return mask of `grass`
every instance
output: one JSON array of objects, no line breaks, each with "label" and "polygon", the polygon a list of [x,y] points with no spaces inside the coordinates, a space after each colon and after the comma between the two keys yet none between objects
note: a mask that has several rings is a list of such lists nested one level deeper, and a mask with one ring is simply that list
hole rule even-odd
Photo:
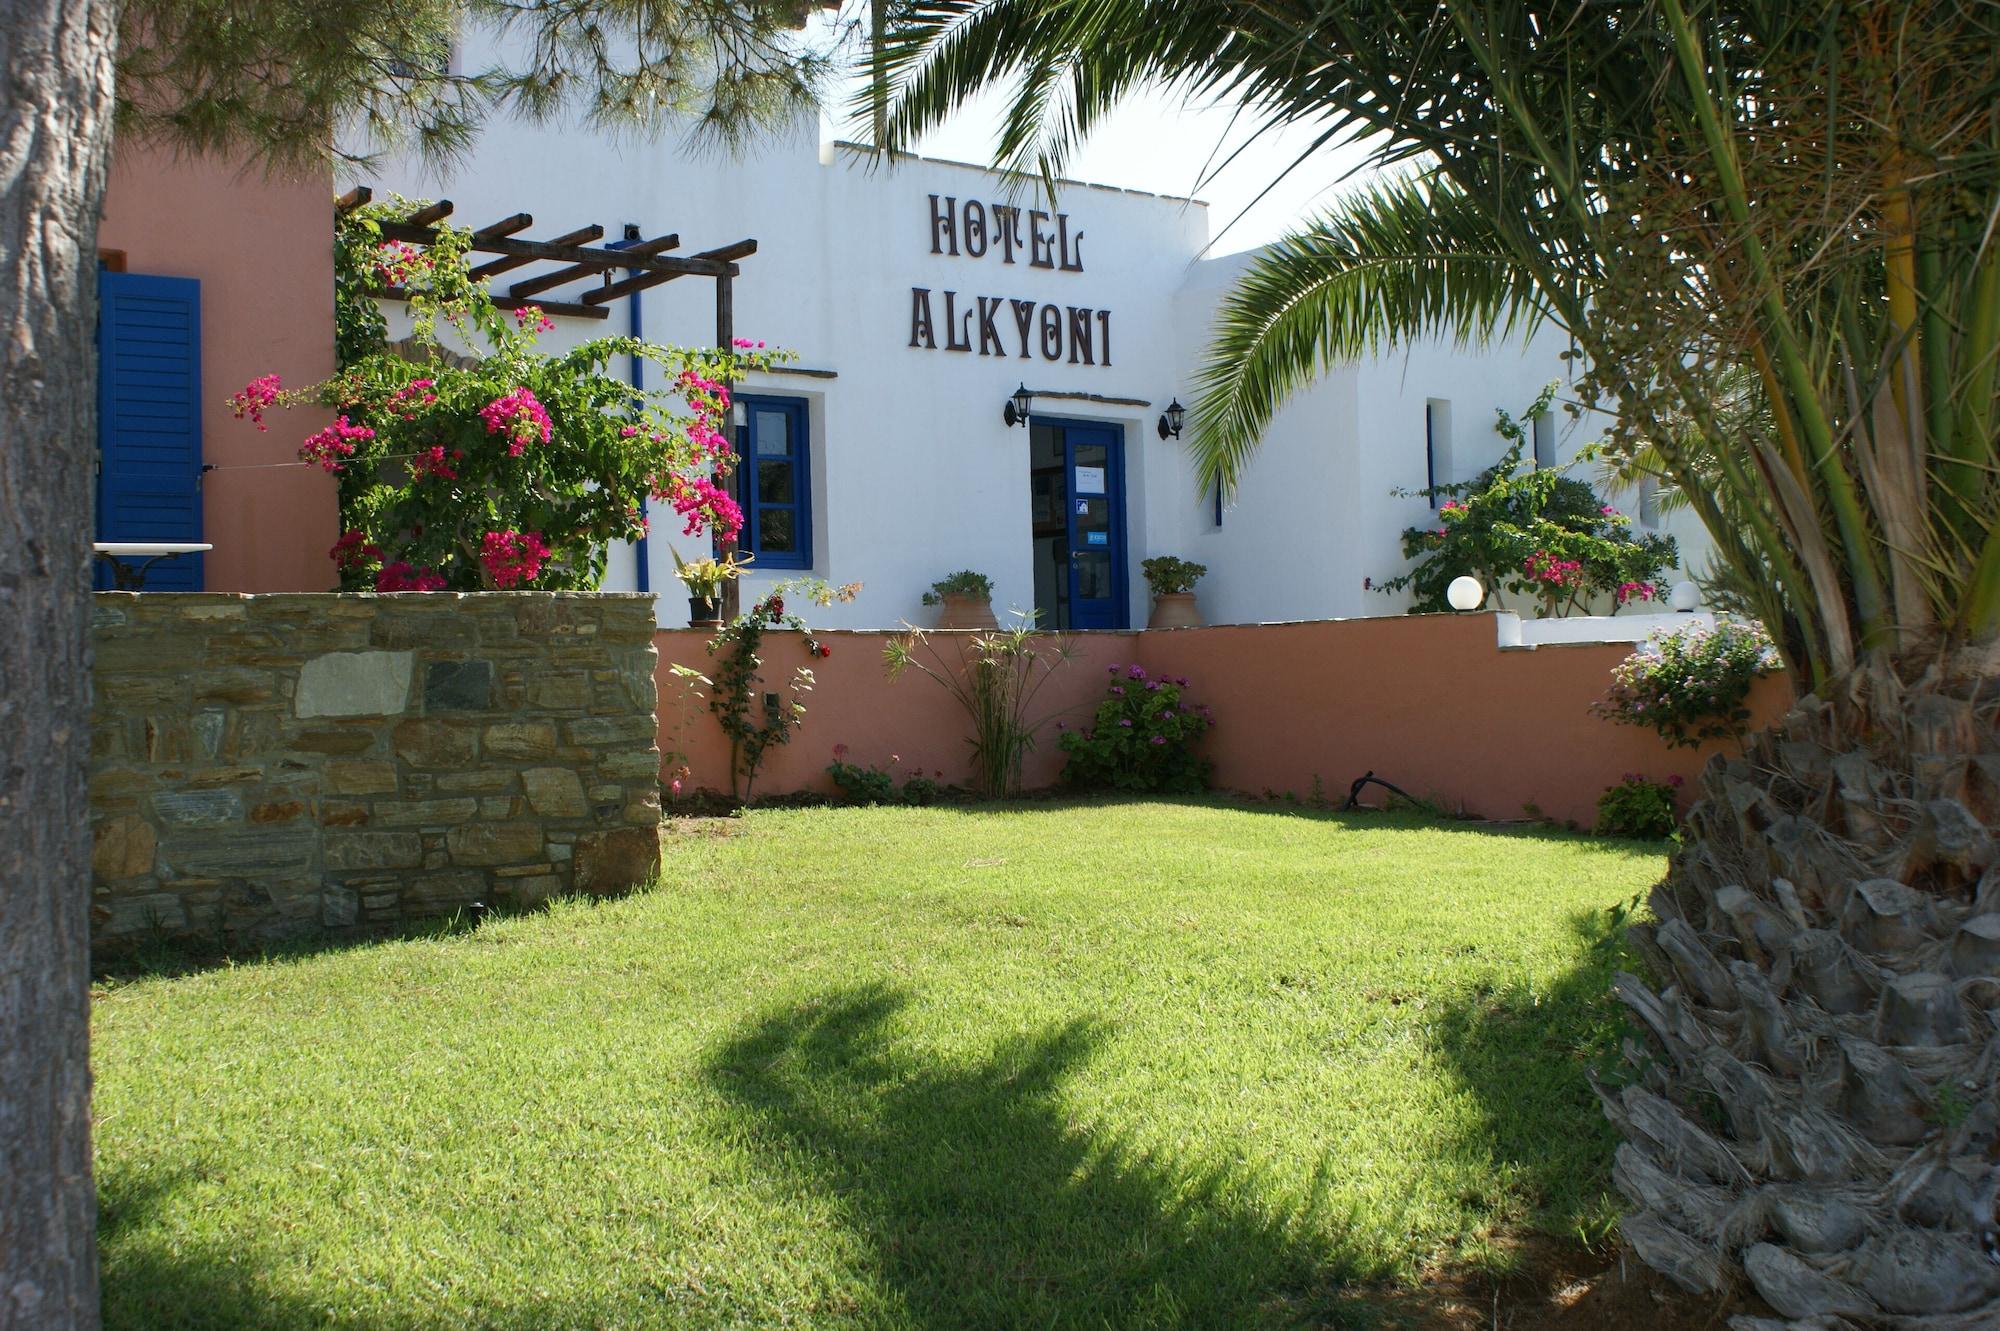
[{"label": "grass", "polygon": [[675,1328],[1267,1327],[1368,1324],[1357,1290],[1448,1264],[1504,1266],[1510,1239],[1534,1229],[1567,1237],[1603,1226],[1610,1141],[1582,1073],[1609,1038],[1603,913],[1659,876],[1661,848],[1535,831],[1210,804],[1115,802],[1022,807],[771,811],[678,834],[662,889],[608,904],[571,903],[453,935],[367,945],[114,985],[99,992],[95,1029],[105,1326],[115,1328]]}]

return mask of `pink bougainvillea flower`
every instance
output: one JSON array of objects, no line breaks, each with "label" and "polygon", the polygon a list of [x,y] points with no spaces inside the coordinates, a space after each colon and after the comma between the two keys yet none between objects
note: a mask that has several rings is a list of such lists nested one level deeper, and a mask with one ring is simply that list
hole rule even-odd
[{"label": "pink bougainvillea flower", "polygon": [[352,568],[365,566],[379,560],[383,553],[380,547],[368,541],[364,533],[358,530],[351,530],[342,535],[329,552],[329,556],[340,568]]},{"label": "pink bougainvillea flower", "polygon": [[455,480],[459,476],[451,464],[463,457],[459,449],[448,452],[441,444],[415,454],[410,460],[410,474],[414,480],[436,479],[441,480]]},{"label": "pink bougainvillea flower", "polygon": [[552,423],[546,410],[530,389],[518,385],[480,409],[479,413],[488,433],[508,438],[508,455],[518,457],[531,442],[548,443],[552,435]]},{"label": "pink bougainvillea flower", "polygon": [[488,531],[482,538],[480,559],[496,586],[505,589],[532,582],[539,576],[550,553],[541,532]]},{"label": "pink bougainvillea flower", "polygon": [[416,569],[406,561],[396,561],[385,566],[378,572],[376,590],[383,593],[406,592],[427,592],[443,590],[447,585],[444,577],[431,568]]},{"label": "pink bougainvillea flower", "polygon": [[517,325],[523,329],[530,329],[535,332],[551,331],[555,326],[553,322],[538,305],[524,305],[516,308],[513,312]]},{"label": "pink bougainvillea flower", "polygon": [[250,419],[258,430],[267,431],[263,412],[276,402],[282,391],[281,377],[274,373],[258,377],[230,397],[229,402],[236,419]]},{"label": "pink bougainvillea flower", "polygon": [[343,460],[356,452],[356,441],[375,438],[375,431],[371,428],[351,424],[346,415],[341,415],[330,425],[308,437],[299,450],[301,460],[320,467],[329,474],[343,470]]}]

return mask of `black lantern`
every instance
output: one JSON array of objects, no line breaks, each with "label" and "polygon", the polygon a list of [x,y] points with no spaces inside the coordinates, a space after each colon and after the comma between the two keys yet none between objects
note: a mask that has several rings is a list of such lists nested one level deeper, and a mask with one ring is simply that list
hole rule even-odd
[{"label": "black lantern", "polygon": [[1028,426],[1032,402],[1032,395],[1023,382],[1007,401],[1003,409],[1003,419],[1007,426]]},{"label": "black lantern", "polygon": [[1176,397],[1158,420],[1157,427],[1159,437],[1163,440],[1170,438],[1180,438],[1184,424],[1185,410]]}]

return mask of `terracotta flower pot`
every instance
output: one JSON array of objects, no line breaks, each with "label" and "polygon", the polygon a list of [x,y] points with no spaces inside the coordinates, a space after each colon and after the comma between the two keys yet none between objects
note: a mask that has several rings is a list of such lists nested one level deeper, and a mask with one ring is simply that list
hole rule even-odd
[{"label": "terracotta flower pot", "polygon": [[992,611],[989,596],[957,593],[946,593],[941,596],[942,606],[937,625],[938,629],[992,630],[998,627],[997,620]]},{"label": "terracotta flower pot", "polygon": [[1195,593],[1190,592],[1159,594],[1155,596],[1153,608],[1148,624],[1150,629],[1202,627],[1203,623],[1196,601]]}]

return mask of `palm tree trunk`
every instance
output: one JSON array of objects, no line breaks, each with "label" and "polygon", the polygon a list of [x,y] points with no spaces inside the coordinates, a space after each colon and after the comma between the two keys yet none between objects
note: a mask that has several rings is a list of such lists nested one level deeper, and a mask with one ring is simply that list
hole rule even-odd
[{"label": "palm tree trunk", "polygon": [[1657,922],[1631,934],[1659,986],[1622,974],[1616,988],[1652,1039],[1627,1044],[1630,1083],[1598,1090],[1623,1136],[1614,1178],[1635,1209],[1624,1233],[1643,1258],[1692,1290],[1718,1290],[1745,1279],[1784,1319],[1737,1318],[1742,1329],[1890,1326],[1912,1331],[1991,1329],[2000,1300],[2000,1023],[2000,666],[2000,645],[1932,652],[1863,668],[1750,741],[1742,758],[1711,761],[1681,854],[1652,898]]},{"label": "palm tree trunk", "polygon": [[0,64],[7,92],[0,106],[0,301],[9,324],[0,351],[0,655],[0,967],[0,1326],[73,1331],[99,1323],[88,1065],[89,834],[87,771],[90,737],[89,571],[96,419],[95,293],[96,235],[109,155],[117,6],[108,0],[8,0],[0,10]]}]

